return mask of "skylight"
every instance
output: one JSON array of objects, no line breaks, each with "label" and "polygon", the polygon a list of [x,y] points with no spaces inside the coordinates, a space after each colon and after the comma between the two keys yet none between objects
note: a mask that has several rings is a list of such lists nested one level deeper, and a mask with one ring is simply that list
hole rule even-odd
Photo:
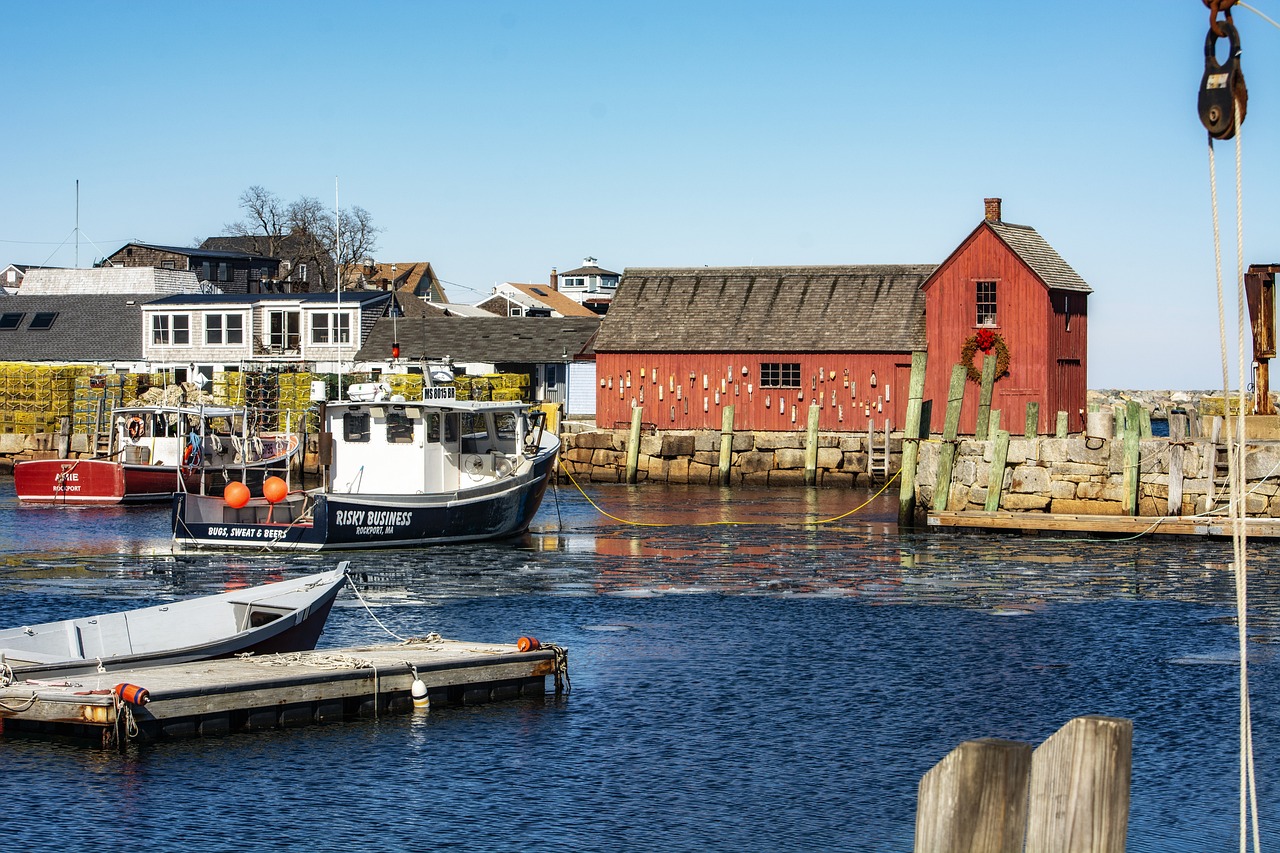
[{"label": "skylight", "polygon": [[30,330],[42,330],[51,328],[59,312],[37,312],[33,317],[28,327]]},{"label": "skylight", "polygon": [[21,323],[25,314],[21,312],[7,312],[0,315],[0,330],[6,330],[17,329]]}]

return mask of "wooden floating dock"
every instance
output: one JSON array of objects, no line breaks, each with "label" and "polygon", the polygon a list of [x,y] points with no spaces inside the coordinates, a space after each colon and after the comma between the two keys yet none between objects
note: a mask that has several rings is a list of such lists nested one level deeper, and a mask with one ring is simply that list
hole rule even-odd
[{"label": "wooden floating dock", "polygon": [[[567,687],[567,651],[552,645],[525,652],[512,645],[472,643],[432,638],[399,644],[232,658],[158,667],[123,670],[50,681],[22,681],[0,688],[0,731],[76,737],[123,748],[125,742],[216,735],[232,732],[293,727],[360,717],[369,718],[413,711],[411,692],[415,678],[424,683],[430,706],[469,705],[518,698],[541,698],[547,693],[546,677],[554,677],[556,693]],[[121,684],[144,688],[150,699],[144,705],[121,702],[113,688]]]},{"label": "wooden floating dock", "polygon": [[[1232,525],[1230,519],[1219,517],[1163,517],[1043,513],[1038,512],[982,511],[932,511],[927,516],[927,527],[996,531],[1034,535],[1049,534],[1073,534],[1113,538],[1143,535],[1164,536],[1194,536],[1210,538],[1228,538],[1232,536]],[[1249,539],[1280,539],[1280,519],[1248,518],[1244,526]]]}]

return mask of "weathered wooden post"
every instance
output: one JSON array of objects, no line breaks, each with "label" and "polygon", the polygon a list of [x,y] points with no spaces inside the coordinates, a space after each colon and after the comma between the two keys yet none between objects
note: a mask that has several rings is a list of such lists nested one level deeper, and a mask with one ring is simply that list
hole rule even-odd
[{"label": "weathered wooden post", "polygon": [[1000,409],[990,411],[988,436],[993,436],[1000,431],[1002,418]]},{"label": "weathered wooden post", "polygon": [[626,469],[626,483],[635,483],[637,478],[638,461],[643,407],[633,405],[628,443]]},{"label": "weathered wooden post", "polygon": [[980,392],[975,435],[976,440],[985,441],[994,431],[989,422],[995,376],[996,362],[995,356],[989,354],[984,356],[981,377]]},{"label": "weathered wooden post", "polygon": [[1025,408],[1025,422],[1024,437],[1028,439],[1034,439],[1038,434],[1039,403],[1036,401],[1027,401]]},{"label": "weathered wooden post", "polygon": [[1068,412],[1059,410],[1056,414],[1055,438],[1062,439],[1068,437]]},{"label": "weathered wooden post", "polygon": [[1138,428],[1140,407],[1137,401],[1129,401],[1126,408],[1123,450],[1123,511],[1130,516],[1137,514],[1140,477],[1140,429]]},{"label": "weathered wooden post", "polygon": [[[59,459],[68,459],[70,455],[71,437],[71,418],[67,416],[58,417],[58,435],[56,448]],[[91,454],[97,452],[96,439],[95,433],[95,443],[90,449]]]},{"label": "weathered wooden post", "polygon": [[1139,430],[1141,439],[1151,439],[1153,436],[1151,420],[1151,413],[1149,409],[1142,407],[1139,413]]},{"label": "weathered wooden post", "polygon": [[898,528],[911,527],[914,523],[915,495],[915,476],[919,450],[921,415],[922,402],[928,353],[921,351],[912,353],[912,367],[910,377],[910,384],[903,438],[903,449],[900,484]]},{"label": "weathered wooden post", "polygon": [[1032,754],[1030,744],[992,738],[963,742],[924,775],[919,783],[914,849],[917,853],[1022,853],[1027,817],[1027,800]]},{"label": "weathered wooden post", "polygon": [[1032,755],[1030,781],[1030,808],[1027,820],[1026,850],[1038,853],[1124,853],[1130,798],[1132,742],[1132,722],[1126,719],[1090,715],[1071,720],[1037,748]]},{"label": "weathered wooden post", "polygon": [[734,432],[734,406],[730,404],[724,407],[722,414],[722,425],[719,458],[719,482],[722,487],[730,484],[731,475],[732,448]]},{"label": "weathered wooden post", "polygon": [[992,455],[992,460],[989,475],[988,491],[983,511],[993,512],[999,509],[1001,495],[1010,439],[1009,433],[1005,431],[996,431]]},{"label": "weathered wooden post", "polygon": [[805,457],[805,486],[816,486],[816,475],[818,451],[818,436],[819,418],[821,411],[820,407],[815,403],[811,403],[809,407],[806,434]]},{"label": "weathered wooden post", "polygon": [[1179,517],[1182,513],[1182,505],[1184,490],[1184,471],[1187,423],[1186,415],[1179,412],[1169,414],[1169,471],[1167,515]]},{"label": "weathered wooden post", "polygon": [[948,395],[948,399],[941,450],[939,457],[937,476],[932,507],[934,511],[944,511],[947,506],[957,444],[958,426],[962,410],[967,372],[967,367],[958,364],[953,367]]}]

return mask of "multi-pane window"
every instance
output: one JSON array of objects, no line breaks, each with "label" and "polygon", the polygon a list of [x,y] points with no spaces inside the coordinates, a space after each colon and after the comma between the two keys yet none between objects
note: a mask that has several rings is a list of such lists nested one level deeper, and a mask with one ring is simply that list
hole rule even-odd
[{"label": "multi-pane window", "polygon": [[997,326],[997,318],[996,281],[976,281],[976,326]]},{"label": "multi-pane window", "polygon": [[312,335],[311,340],[313,344],[344,343],[350,343],[350,315],[346,312],[314,312],[312,316]]},{"label": "multi-pane window", "polygon": [[800,363],[760,363],[760,387],[765,388],[799,388],[801,380]]},{"label": "multi-pane window", "polygon": [[190,317],[186,314],[155,314],[152,318],[152,345],[176,345],[185,346],[190,345]]},{"label": "multi-pane window", "polygon": [[205,319],[205,345],[240,345],[244,342],[243,315],[239,314],[206,314]]}]

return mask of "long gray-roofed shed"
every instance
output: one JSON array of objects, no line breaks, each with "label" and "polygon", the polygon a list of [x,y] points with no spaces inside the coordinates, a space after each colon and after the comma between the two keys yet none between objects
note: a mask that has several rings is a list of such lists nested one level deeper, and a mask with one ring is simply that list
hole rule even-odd
[{"label": "long gray-roofed shed", "polygon": [[696,352],[795,351],[824,352],[908,352],[925,347],[924,300],[920,287],[937,267],[930,265],[874,265],[678,268],[627,268],[596,342],[597,352],[674,351]]}]

